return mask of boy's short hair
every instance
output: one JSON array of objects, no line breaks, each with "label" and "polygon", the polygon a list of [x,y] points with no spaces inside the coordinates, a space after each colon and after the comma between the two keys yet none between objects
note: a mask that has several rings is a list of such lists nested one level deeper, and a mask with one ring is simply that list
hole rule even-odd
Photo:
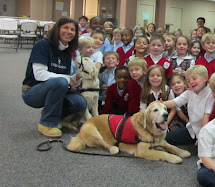
[{"label": "boy's short hair", "polygon": [[201,20],[205,23],[205,18],[203,17],[198,17],[196,21]]},{"label": "boy's short hair", "polygon": [[125,28],[121,31],[124,32],[128,32],[132,37],[133,39],[133,30],[129,28]]},{"label": "boy's short hair", "polygon": [[113,34],[121,34],[122,30],[123,29],[117,28],[113,30]]},{"label": "boy's short hair", "polygon": [[78,44],[78,48],[82,49],[85,45],[91,43],[89,44],[94,44],[94,39],[90,37],[86,36],[85,38],[85,36],[81,36],[80,38],[79,36]]},{"label": "boy's short hair", "polygon": [[119,60],[119,56],[117,52],[113,51],[108,51],[104,53],[103,57],[103,61],[104,61],[106,56],[110,55],[114,55],[117,59],[118,60]]},{"label": "boy's short hair", "polygon": [[92,37],[93,34],[98,34],[96,33],[102,34],[104,41],[106,37],[105,38],[105,34],[104,31],[100,30],[101,29],[97,29],[93,31],[92,31],[90,36]]},{"label": "boy's short hair", "polygon": [[211,40],[215,40],[215,34],[209,32],[209,33],[204,34],[202,38],[202,43],[204,43],[206,41]]},{"label": "boy's short hair", "polygon": [[85,16],[81,16],[80,18],[79,16],[79,22],[82,18],[83,19],[87,21],[88,21],[88,18]]},{"label": "boy's short hair", "polygon": [[189,67],[186,71],[185,78],[189,78],[187,77],[189,76],[193,73],[194,74],[200,75],[200,76],[204,77],[208,76],[208,72],[206,67],[202,65],[196,65]]},{"label": "boy's short hair", "polygon": [[165,41],[163,36],[156,34],[154,36],[153,34],[150,38],[150,42],[148,43],[150,43],[154,40],[160,40],[163,45],[164,45]]},{"label": "boy's short hair", "polygon": [[119,66],[117,67],[116,68],[114,74],[115,72],[115,77],[117,73],[117,72],[121,70],[123,70],[128,71],[129,74],[128,68],[127,66]]},{"label": "boy's short hair", "polygon": [[213,73],[210,78],[209,81],[209,85],[212,91],[215,92],[215,73]]},{"label": "boy's short hair", "polygon": [[144,59],[139,57],[135,57],[135,58],[128,62],[128,68],[132,67],[133,66],[139,66],[144,70],[148,69],[147,68],[147,63],[145,59],[144,61]]}]

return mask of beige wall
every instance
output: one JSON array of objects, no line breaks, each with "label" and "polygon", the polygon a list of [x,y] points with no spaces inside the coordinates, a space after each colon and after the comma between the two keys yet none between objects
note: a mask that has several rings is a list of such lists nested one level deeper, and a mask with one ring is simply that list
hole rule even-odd
[{"label": "beige wall", "polygon": [[16,16],[16,12],[15,8],[16,2],[15,0],[6,0],[8,1],[4,0],[0,0],[0,16],[14,16],[14,17]]},{"label": "beige wall", "polygon": [[182,30],[184,35],[189,36],[190,34],[190,30],[197,28],[196,19],[199,17],[205,17],[206,21],[206,22],[205,26],[210,28],[212,31],[215,26],[214,17],[209,16],[214,13],[215,16],[215,2],[204,1],[192,0],[167,0],[166,7],[166,22],[171,17],[170,12],[171,11],[169,11],[171,7],[176,7],[181,8],[183,9],[182,20]]},{"label": "beige wall", "polygon": [[79,1],[75,0],[71,0],[71,4],[70,9],[71,7],[70,12],[70,17],[75,20],[78,21],[78,19],[81,15],[82,17],[83,9],[83,0],[77,0]]},{"label": "beige wall", "polygon": [[22,17],[24,15],[29,16],[30,14],[30,0],[16,0],[16,16],[18,17]]},{"label": "beige wall", "polygon": [[121,0],[116,0],[116,15],[117,23],[117,27],[119,27],[120,23],[120,12]]},{"label": "beige wall", "polygon": [[[170,32],[172,32],[174,27],[181,25],[181,27],[183,34],[189,37],[190,35],[190,31],[196,28],[197,28],[196,19],[199,17],[205,17],[206,21],[206,22],[205,26],[210,28],[213,32],[215,25],[214,19],[215,15],[215,2],[206,1],[198,0],[166,0],[165,24],[172,24],[174,25],[170,25]],[[137,16],[136,20],[137,24],[141,22],[141,15],[138,11],[138,7],[140,7],[140,4],[151,5],[155,6],[154,5],[156,4],[156,0],[138,0],[137,5]],[[182,13],[181,18],[179,13],[180,11]],[[177,9],[179,12],[177,12],[176,13]],[[155,14],[154,12],[154,16],[155,18]],[[181,24],[177,23],[181,22]]]},{"label": "beige wall", "polygon": [[120,25],[119,25],[121,28],[128,27],[133,29],[136,25],[137,8],[137,0],[121,0],[120,15]]},{"label": "beige wall", "polygon": [[47,21],[51,21],[52,19],[52,0],[40,0],[34,1],[36,0],[31,0],[30,11],[31,12],[30,19],[37,20]]}]

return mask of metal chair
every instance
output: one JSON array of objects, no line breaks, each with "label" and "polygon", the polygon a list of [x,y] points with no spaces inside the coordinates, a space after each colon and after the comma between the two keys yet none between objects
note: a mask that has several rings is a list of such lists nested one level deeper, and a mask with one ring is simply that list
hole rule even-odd
[{"label": "metal chair", "polygon": [[0,19],[0,38],[4,39],[3,40],[3,43],[6,44],[8,43],[9,45],[11,42],[12,39],[13,41],[14,46],[16,41],[16,52],[18,52],[19,41],[19,37],[18,22],[14,20],[10,19]]},{"label": "metal chair", "polygon": [[30,20],[26,21],[28,20],[21,22],[20,29],[20,45],[22,49],[23,39],[26,39],[27,43],[28,43],[29,40],[33,40],[33,43],[34,45],[37,39],[37,31],[38,23],[34,21],[28,21]]},{"label": "metal chair", "polygon": [[48,22],[44,24],[43,35],[43,37],[47,37],[47,34],[49,30],[49,25],[51,24],[55,24],[55,22]]}]

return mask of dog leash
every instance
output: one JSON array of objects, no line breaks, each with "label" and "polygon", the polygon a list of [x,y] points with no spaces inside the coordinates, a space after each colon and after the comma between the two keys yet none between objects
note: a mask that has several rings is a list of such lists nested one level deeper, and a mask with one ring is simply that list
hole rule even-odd
[{"label": "dog leash", "polygon": [[[74,153],[79,154],[91,155],[98,156],[102,156],[117,157],[133,158],[136,158],[143,159],[143,158],[131,156],[122,155],[118,155],[104,154],[96,153],[82,152],[69,150],[65,144],[64,141],[63,141],[59,139],[50,139],[46,141],[41,143],[37,146],[37,150],[42,152],[49,151],[52,147],[52,145],[50,144],[58,142],[61,143],[64,150]],[[46,146],[46,148],[41,148],[45,146]]]},{"label": "dog leash", "polygon": [[[62,144],[63,149],[70,152],[78,154],[82,154],[89,155],[100,156],[117,157],[132,158],[136,158],[143,159],[143,158],[131,156],[122,155],[118,155],[104,154],[97,153],[83,152],[69,150],[65,144],[61,139],[50,139],[46,141],[41,143],[37,146],[37,150],[41,152],[49,151],[52,147],[52,145],[50,144],[58,142]],[[157,147],[161,147],[165,149],[167,149],[162,146],[157,146],[151,147],[150,145],[150,149],[152,149]],[[45,146],[46,146],[46,148],[41,148]]]}]

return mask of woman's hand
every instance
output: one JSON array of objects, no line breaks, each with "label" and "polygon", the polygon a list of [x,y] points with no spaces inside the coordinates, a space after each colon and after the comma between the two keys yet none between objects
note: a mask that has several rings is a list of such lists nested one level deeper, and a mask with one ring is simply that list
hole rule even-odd
[{"label": "woman's hand", "polygon": [[70,77],[70,82],[69,86],[70,84],[70,89],[71,91],[75,91],[76,89],[76,85],[75,81],[71,78]]},{"label": "woman's hand", "polygon": [[76,75],[76,81],[79,81],[82,77],[79,71]]}]

